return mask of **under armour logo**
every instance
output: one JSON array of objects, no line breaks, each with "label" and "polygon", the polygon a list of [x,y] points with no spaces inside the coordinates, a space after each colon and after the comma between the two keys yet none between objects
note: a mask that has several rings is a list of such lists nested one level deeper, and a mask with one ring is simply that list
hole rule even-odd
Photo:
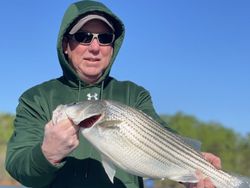
[{"label": "under armour logo", "polygon": [[96,93],[95,92],[92,96],[89,92],[87,95],[87,100],[98,100],[98,94]]}]

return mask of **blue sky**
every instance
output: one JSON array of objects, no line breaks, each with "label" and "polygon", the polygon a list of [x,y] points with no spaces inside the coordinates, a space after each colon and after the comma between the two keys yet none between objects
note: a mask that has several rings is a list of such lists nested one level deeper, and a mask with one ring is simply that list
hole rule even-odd
[{"label": "blue sky", "polygon": [[[244,0],[157,0],[153,1],[137,0],[128,0],[124,1],[114,0],[103,0],[102,2],[112,9],[124,22],[126,27],[126,35],[124,43],[114,65],[111,75],[120,80],[131,80],[144,87],[150,91],[157,112],[161,114],[173,114],[180,112],[197,117],[200,121],[211,122],[218,122],[242,134],[250,133],[250,17],[250,0]],[[38,1],[28,0],[24,1],[18,0],[0,1],[0,19],[1,27],[0,31],[1,41],[1,72],[0,77],[1,91],[0,112],[6,112],[15,113],[15,108],[18,102],[18,97],[27,89],[42,82],[61,75],[61,70],[57,59],[56,48],[56,39],[63,14],[68,5],[75,1],[67,0],[54,1],[48,0]]]}]

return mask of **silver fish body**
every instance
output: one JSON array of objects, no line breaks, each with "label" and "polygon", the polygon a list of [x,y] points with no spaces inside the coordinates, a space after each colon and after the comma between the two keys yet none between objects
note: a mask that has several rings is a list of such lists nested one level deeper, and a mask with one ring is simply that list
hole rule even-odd
[{"label": "silver fish body", "polygon": [[144,113],[128,106],[112,101],[98,100],[100,101],[85,101],[74,104],[60,106],[54,111],[53,120],[55,123],[67,117],[71,119],[76,124],[82,125],[81,132],[83,136],[98,149],[102,157],[103,166],[111,181],[113,181],[116,166],[132,174],[143,177],[154,178],[167,178],[179,182],[188,182],[193,183],[198,182],[199,178],[196,171],[200,171],[203,177],[209,177],[217,188],[250,188],[249,182],[245,181],[241,178],[233,176],[227,173],[217,169],[203,158],[200,153],[187,144],[184,138],[167,130],[154,120]]}]

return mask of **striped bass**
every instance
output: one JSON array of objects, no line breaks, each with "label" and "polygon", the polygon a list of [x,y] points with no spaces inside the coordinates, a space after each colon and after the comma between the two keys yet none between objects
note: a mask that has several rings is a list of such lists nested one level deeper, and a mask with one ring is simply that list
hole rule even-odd
[{"label": "striped bass", "polygon": [[97,101],[87,101],[71,104],[58,106],[53,113],[52,122],[56,123],[61,120],[67,118],[71,119],[75,124],[81,126],[80,131],[85,138],[99,151],[102,157],[102,164],[108,176],[112,182],[115,175],[115,165],[129,173],[142,177],[154,178],[167,178],[178,182],[195,183],[199,181],[200,177],[196,176],[199,171],[204,177],[209,177],[213,183],[218,188],[249,188],[250,184],[247,178],[233,176],[221,170],[217,169],[202,157],[201,153],[197,151],[187,144],[184,138],[167,130],[146,114],[133,108],[114,101],[99,100]]}]

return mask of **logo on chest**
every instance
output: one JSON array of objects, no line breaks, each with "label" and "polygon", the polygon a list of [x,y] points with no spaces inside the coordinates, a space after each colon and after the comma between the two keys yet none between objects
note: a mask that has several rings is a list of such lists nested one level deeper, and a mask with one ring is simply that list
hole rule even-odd
[{"label": "logo on chest", "polygon": [[92,93],[88,93],[87,96],[87,100],[98,100],[98,94],[96,93],[90,94]]}]

